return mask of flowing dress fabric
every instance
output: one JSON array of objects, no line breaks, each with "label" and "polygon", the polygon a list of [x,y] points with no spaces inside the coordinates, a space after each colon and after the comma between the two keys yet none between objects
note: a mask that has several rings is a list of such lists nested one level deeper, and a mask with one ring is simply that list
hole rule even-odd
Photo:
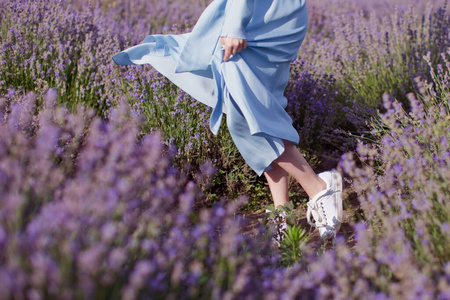
[{"label": "flowing dress fabric", "polygon": [[[197,100],[213,108],[210,120],[210,127],[214,135],[218,133],[224,112],[227,116],[227,126],[235,144],[248,165],[259,175],[271,169],[270,164],[284,152],[284,139],[298,145],[299,136],[292,124],[292,120],[285,110],[287,103],[284,92],[289,79],[289,65],[297,57],[299,48],[306,34],[308,15],[305,0],[215,0],[207,7],[190,33],[178,35],[151,35],[145,38],[143,43],[116,54],[113,59],[118,65],[149,64],[190,95]],[[247,39],[247,48],[233,56],[227,61],[223,62],[223,50],[219,41],[221,36]]]}]

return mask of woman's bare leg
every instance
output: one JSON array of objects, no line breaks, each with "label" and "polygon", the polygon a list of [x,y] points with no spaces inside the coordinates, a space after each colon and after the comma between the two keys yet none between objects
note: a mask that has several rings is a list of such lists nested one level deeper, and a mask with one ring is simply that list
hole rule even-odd
[{"label": "woman's bare leg", "polygon": [[[285,152],[272,163],[273,170],[265,172],[274,201],[275,205],[284,201],[288,202],[286,194],[288,194],[287,187],[287,176],[283,177],[280,174],[290,174],[298,181],[311,199],[319,192],[326,189],[326,184],[311,168],[295,145],[290,142],[284,141],[285,145]],[[275,173],[269,173],[273,171]]]},{"label": "woman's bare leg", "polygon": [[283,169],[277,165],[273,165],[273,169],[264,173],[268,183],[273,198],[274,206],[277,207],[281,205],[285,205],[289,201],[288,190],[288,173]]}]

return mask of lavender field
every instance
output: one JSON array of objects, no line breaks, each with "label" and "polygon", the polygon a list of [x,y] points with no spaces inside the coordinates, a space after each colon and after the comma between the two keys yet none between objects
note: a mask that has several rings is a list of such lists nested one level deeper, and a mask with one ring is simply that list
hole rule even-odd
[{"label": "lavender field", "polygon": [[[268,188],[262,178],[257,178],[241,158],[224,128],[216,137],[209,132],[209,109],[198,103],[149,66],[118,67],[110,58],[125,48],[140,43],[148,34],[189,32],[210,0],[0,0],[0,299],[388,299],[450,299],[450,16],[445,1],[386,0],[382,1],[332,0],[309,0],[310,24],[308,35],[291,70],[291,77],[286,93],[289,112],[300,135],[300,148],[315,169],[335,166],[346,176],[346,230],[339,235],[333,245],[319,245],[309,242],[314,233],[295,226],[279,248],[272,241],[273,228],[247,217],[264,209],[270,201]],[[305,197],[300,187],[293,186],[294,223],[302,223]]]}]

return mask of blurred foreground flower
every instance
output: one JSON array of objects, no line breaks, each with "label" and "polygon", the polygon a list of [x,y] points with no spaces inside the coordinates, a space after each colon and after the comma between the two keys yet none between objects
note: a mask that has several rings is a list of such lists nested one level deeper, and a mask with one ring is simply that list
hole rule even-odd
[{"label": "blurred foreground flower", "polygon": [[[194,183],[186,180],[185,176],[172,167],[170,151],[166,150],[158,133],[139,137],[141,120],[123,103],[111,111],[109,122],[103,121],[90,110],[79,107],[76,113],[71,113],[64,107],[56,105],[56,93],[51,89],[44,97],[42,109],[36,110],[36,102],[42,99],[34,94],[1,99],[0,106],[0,279],[0,293],[3,299],[137,299],[170,295],[175,299],[182,297],[193,298],[207,293],[213,298],[219,297],[240,279],[240,273],[255,269],[262,264],[257,254],[243,251],[249,240],[241,234],[242,220],[235,215],[243,199],[226,207],[219,205],[215,208],[194,213],[193,204],[199,192]],[[245,294],[248,287],[256,283],[243,281],[239,293]],[[212,176],[211,166],[205,166],[203,171]]]}]

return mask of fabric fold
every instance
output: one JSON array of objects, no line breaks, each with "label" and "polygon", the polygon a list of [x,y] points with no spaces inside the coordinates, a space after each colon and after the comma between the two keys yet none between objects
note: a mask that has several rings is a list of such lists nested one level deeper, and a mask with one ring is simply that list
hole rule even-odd
[{"label": "fabric fold", "polygon": [[200,17],[184,47],[183,48],[180,56],[177,60],[177,66],[175,72],[184,72],[200,70],[206,70],[210,64],[212,58],[219,41],[220,33],[222,29],[225,17],[225,9],[227,4],[227,0],[215,0],[205,10]]}]

